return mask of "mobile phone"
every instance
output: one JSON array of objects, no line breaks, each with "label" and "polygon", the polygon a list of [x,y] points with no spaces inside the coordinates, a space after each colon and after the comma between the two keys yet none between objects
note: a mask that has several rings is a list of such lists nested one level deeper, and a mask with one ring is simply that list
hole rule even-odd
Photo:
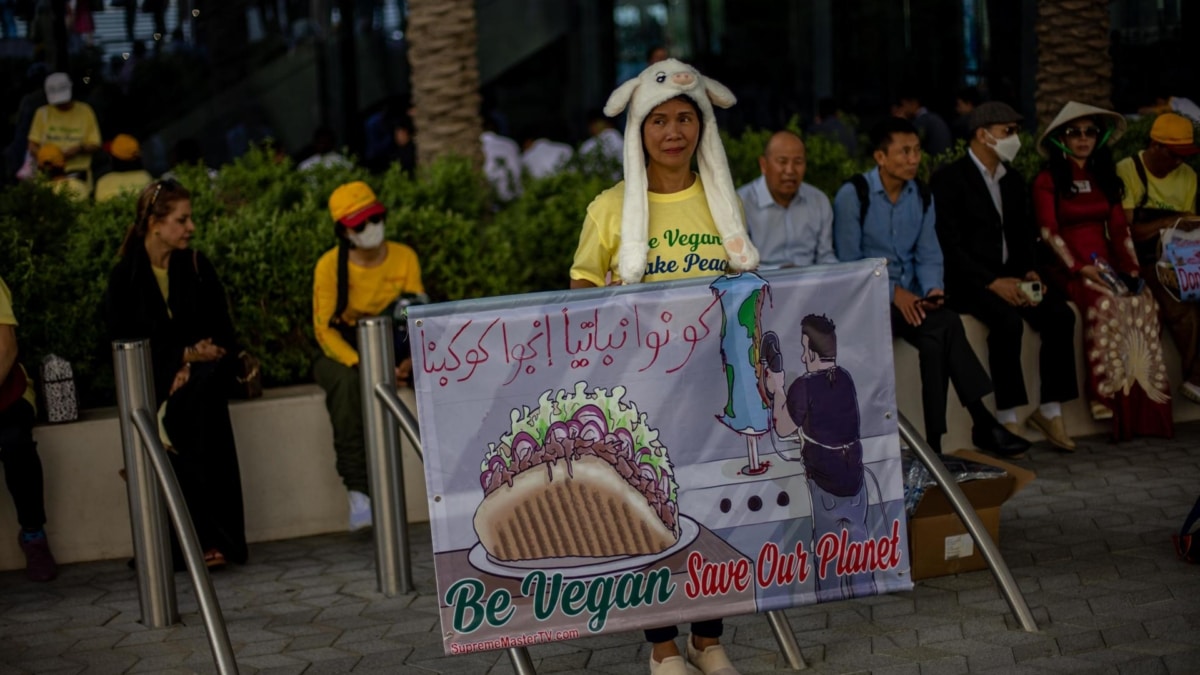
[{"label": "mobile phone", "polygon": [[1041,302],[1043,297],[1043,284],[1039,281],[1022,281],[1019,285],[1022,292],[1028,297],[1030,301],[1036,304]]},{"label": "mobile phone", "polygon": [[1145,285],[1145,280],[1139,277],[1123,273],[1118,273],[1119,277],[1129,290],[1132,295],[1139,295],[1142,291]]},{"label": "mobile phone", "polygon": [[920,299],[920,302],[924,305],[930,308],[939,308],[943,306],[945,301],[945,295],[938,295],[936,296],[927,296]]}]

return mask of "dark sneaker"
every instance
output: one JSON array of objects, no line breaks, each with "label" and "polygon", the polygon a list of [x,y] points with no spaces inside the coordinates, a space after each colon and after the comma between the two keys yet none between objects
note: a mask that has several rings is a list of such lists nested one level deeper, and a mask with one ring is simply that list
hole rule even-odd
[{"label": "dark sneaker", "polygon": [[50,550],[44,530],[40,530],[35,533],[19,532],[18,537],[19,544],[26,557],[27,562],[26,571],[27,577],[30,581],[39,582],[49,582],[57,577],[57,564]]}]

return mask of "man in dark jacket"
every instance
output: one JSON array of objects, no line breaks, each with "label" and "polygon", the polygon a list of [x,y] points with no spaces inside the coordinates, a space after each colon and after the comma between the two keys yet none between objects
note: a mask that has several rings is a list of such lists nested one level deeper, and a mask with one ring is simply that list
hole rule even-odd
[{"label": "man in dark jacket", "polygon": [[994,383],[998,420],[1014,433],[1019,432],[1017,408],[1028,403],[1021,365],[1023,322],[1028,322],[1042,337],[1040,356],[1041,404],[1025,422],[1028,426],[1041,430],[1052,444],[1067,451],[1076,447],[1063,425],[1061,403],[1078,398],[1074,349],[1074,314],[1061,293],[1043,286],[1035,267],[1037,232],[1030,216],[1026,184],[1019,173],[1008,164],[1020,149],[1019,129],[1020,115],[1003,102],[988,102],[977,107],[967,121],[972,134],[967,155],[936,172],[931,184],[938,210],[937,234],[944,253],[947,303],[956,311],[974,316],[989,327],[988,345],[990,369]]}]

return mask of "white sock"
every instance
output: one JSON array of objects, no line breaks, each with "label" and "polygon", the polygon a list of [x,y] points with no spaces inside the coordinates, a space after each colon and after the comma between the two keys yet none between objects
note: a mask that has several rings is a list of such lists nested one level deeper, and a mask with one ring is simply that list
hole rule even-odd
[{"label": "white sock", "polygon": [[1011,408],[1009,409],[997,410],[995,417],[1002,424],[1016,424],[1018,419],[1016,408]]},{"label": "white sock", "polygon": [[1046,402],[1048,403],[1043,403],[1039,406],[1039,410],[1044,417],[1048,419],[1053,419],[1062,415],[1061,407],[1061,403],[1057,402]]}]

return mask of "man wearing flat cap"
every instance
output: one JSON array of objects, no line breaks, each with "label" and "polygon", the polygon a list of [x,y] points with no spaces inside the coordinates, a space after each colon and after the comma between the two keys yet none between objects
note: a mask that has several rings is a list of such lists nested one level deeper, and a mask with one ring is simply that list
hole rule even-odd
[{"label": "man wearing flat cap", "polygon": [[967,120],[971,135],[967,155],[941,169],[933,177],[931,184],[938,210],[937,234],[944,253],[947,305],[959,312],[973,316],[988,327],[988,359],[995,390],[997,419],[1011,432],[1019,435],[1018,409],[1029,403],[1021,366],[1022,333],[1026,321],[1041,337],[1039,368],[1041,387],[1039,405],[1025,421],[1026,425],[1041,431],[1052,445],[1068,452],[1076,447],[1063,425],[1062,403],[1078,398],[1074,345],[1074,315],[1062,293],[1042,285],[1036,268],[1037,230],[1030,213],[1027,186],[1018,171],[1008,165],[1020,150],[1020,115],[1005,103],[988,102],[976,107]]},{"label": "man wearing flat cap", "polygon": [[[1122,160],[1115,166],[1125,188],[1122,204],[1129,222],[1142,275],[1157,301],[1161,320],[1170,330],[1181,357],[1182,376],[1181,395],[1200,404],[1200,305],[1190,302],[1181,302],[1165,289],[1157,272],[1159,233],[1172,226],[1182,217],[1195,220],[1197,196],[1197,174],[1184,160],[1200,151],[1195,143],[1193,121],[1181,115],[1170,112],[1161,114],[1153,121],[1146,149]],[[1181,224],[1181,229],[1189,229],[1197,225]]]}]

